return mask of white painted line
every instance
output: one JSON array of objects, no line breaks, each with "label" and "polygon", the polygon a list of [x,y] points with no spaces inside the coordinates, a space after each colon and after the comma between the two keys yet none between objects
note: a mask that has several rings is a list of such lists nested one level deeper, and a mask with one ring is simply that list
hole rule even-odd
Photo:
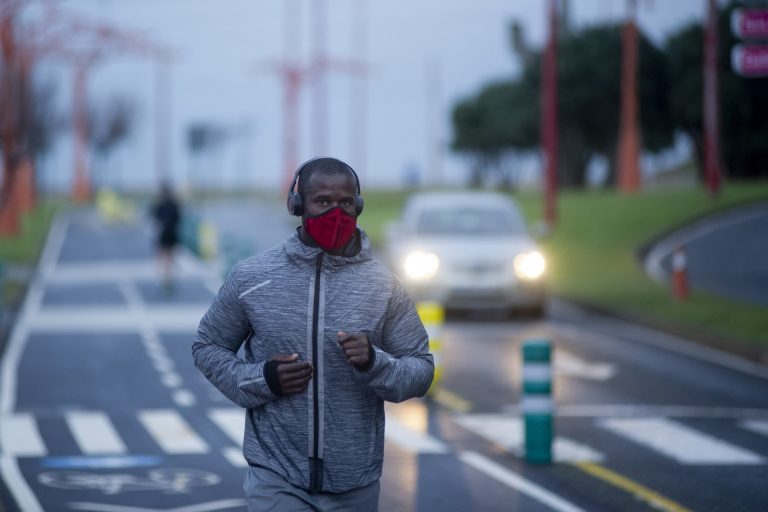
[{"label": "white painted line", "polygon": [[[160,274],[157,267],[157,263],[152,259],[138,260],[114,261],[79,263],[61,263],[56,270],[50,275],[49,282],[56,284],[110,283],[120,281],[149,281],[154,282],[158,281]],[[181,278],[208,278],[208,273],[199,268],[191,266],[183,266],[176,275]]]},{"label": "white painted line", "polygon": [[208,415],[211,420],[238,446],[242,447],[244,438],[245,416],[245,412],[242,408],[218,408],[209,410]]},{"label": "white painted line", "polygon": [[[136,313],[132,312],[121,306],[82,306],[78,307],[62,306],[60,307],[48,307],[39,312],[28,328],[35,332],[80,333],[84,332],[135,333],[139,324],[142,320]],[[152,329],[169,332],[194,333],[200,320],[208,308],[210,304],[194,304],[192,305],[155,306],[145,311],[143,319]]]},{"label": "white painted line", "polygon": [[[621,339],[631,341],[662,348],[668,351],[688,356],[757,377],[768,379],[768,370],[765,366],[731,354],[679,337],[647,327],[619,320],[602,315],[598,315],[604,324],[613,324],[613,332],[621,332]],[[606,341],[613,343],[616,339],[599,330],[592,328],[585,328],[570,322],[566,324],[560,323],[553,326],[558,332],[580,337],[601,338]],[[567,304],[559,303],[558,307],[583,315],[579,308]]]},{"label": "white painted line", "polygon": [[234,466],[240,468],[248,467],[248,462],[246,461],[242,452],[242,449],[234,447],[229,447],[222,450],[222,453],[227,460]]},{"label": "white painted line", "polygon": [[126,447],[106,413],[100,412],[72,411],[65,414],[65,419],[75,440],[83,453],[89,455],[125,454],[127,451]]},{"label": "white painted line", "polygon": [[184,419],[174,410],[145,410],[139,412],[138,417],[141,422],[160,447],[168,454],[194,454],[207,453],[209,449],[208,445],[195,433]]},{"label": "white painted line", "polygon": [[20,360],[26,345],[29,332],[28,327],[33,316],[37,311],[42,301],[45,279],[52,273],[62,246],[67,227],[67,219],[58,214],[54,219],[45,244],[36,273],[24,299],[17,318],[10,335],[0,369],[0,414],[11,413],[15,407],[17,380],[17,372]]},{"label": "white painted line", "polygon": [[749,420],[743,422],[742,425],[745,428],[753,432],[767,436],[768,436],[768,421]]},{"label": "white painted line", "polygon": [[163,355],[159,357],[154,357],[150,356],[153,365],[156,371],[162,374],[165,374],[173,372],[175,368],[174,362],[168,357]]},{"label": "white painted line", "polygon": [[20,413],[12,415],[3,415],[0,419],[0,452],[5,455],[11,455],[17,457],[43,457],[47,455],[47,451],[41,436],[36,422],[32,414],[24,413]]},{"label": "white painted line", "polygon": [[480,454],[472,451],[468,451],[459,455],[460,460],[472,467],[480,471],[506,485],[517,490],[526,495],[548,506],[552,509],[559,512],[584,512],[582,509],[535,483],[511,471],[503,466]]},{"label": "white painted line", "polygon": [[16,458],[4,454],[0,454],[0,472],[9,490],[12,493],[18,507],[25,512],[43,512],[43,508],[30,488],[21,472]]},{"label": "white painted line", "polygon": [[181,386],[182,380],[181,376],[177,373],[173,372],[174,373],[167,373],[161,376],[161,381],[164,386],[171,388],[177,388]]},{"label": "white painted line", "polygon": [[589,362],[561,349],[557,349],[554,354],[553,363],[555,373],[566,376],[602,382],[611,379],[616,373],[615,365],[601,362]]},{"label": "white painted line", "polygon": [[[768,409],[728,407],[708,406],[662,405],[630,404],[557,404],[554,412],[556,417],[595,418],[636,417],[646,418],[651,417],[719,418],[768,418]],[[501,408],[502,412],[514,416],[518,416],[522,413],[519,403],[506,405]]]},{"label": "white painted line", "polygon": [[[68,221],[61,215],[57,215],[54,219],[43,250],[37,272],[27,292],[10,336],[0,368],[0,416],[10,414],[15,408],[18,367],[28,339],[28,323],[33,312],[37,311],[42,300],[45,279],[52,274],[63,243]],[[7,486],[20,508],[26,512],[42,512],[42,508],[21,472],[14,457],[0,454],[0,469]],[[35,424],[34,431],[39,439],[39,433]]]},{"label": "white painted line", "polygon": [[197,400],[194,394],[187,390],[183,389],[176,389],[172,394],[172,398],[179,406],[184,407],[191,407],[195,405]]},{"label": "white painted line", "polygon": [[[455,420],[460,426],[521,457],[524,456],[524,430],[522,418],[507,415],[493,414],[473,414],[457,416]],[[586,445],[577,442],[570,439],[556,436],[553,442],[553,457],[556,462],[601,462],[604,458],[603,454]]]},{"label": "white painted line", "polygon": [[448,447],[441,441],[436,438],[409,428],[392,416],[386,417],[385,436],[386,440],[395,444],[401,448],[412,453],[427,454],[442,454],[450,452]]},{"label": "white painted line", "polygon": [[152,508],[105,504],[106,503],[80,502],[70,502],[67,509],[74,510],[97,512],[212,512],[244,507],[247,503],[242,499],[224,499],[209,502],[192,504],[174,508]]},{"label": "white painted line", "polygon": [[757,211],[741,212],[726,212],[720,219],[704,219],[699,223],[692,226],[684,227],[668,236],[653,247],[645,259],[646,272],[651,278],[660,283],[666,283],[667,274],[662,267],[661,262],[667,255],[672,254],[679,245],[687,245],[695,240],[727,227],[744,222],[763,217],[768,217],[768,211],[763,207]]},{"label": "white painted line", "polygon": [[654,450],[683,464],[702,465],[720,464],[725,465],[740,465],[765,464],[767,460],[758,454],[740,447],[730,444],[709,435],[696,431],[681,424],[664,418],[626,419],[613,418],[598,422],[600,426],[618,435]]}]

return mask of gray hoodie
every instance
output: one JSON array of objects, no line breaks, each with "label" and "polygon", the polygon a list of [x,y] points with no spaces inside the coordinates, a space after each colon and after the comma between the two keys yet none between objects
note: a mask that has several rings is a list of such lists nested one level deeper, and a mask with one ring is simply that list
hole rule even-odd
[{"label": "gray hoodie", "polygon": [[[384,400],[398,402],[425,394],[433,378],[434,362],[428,350],[428,336],[407,293],[394,275],[372,257],[368,237],[361,231],[362,250],[353,257],[336,256],[302,243],[296,234],[277,247],[237,263],[202,320],[192,349],[196,366],[230,400],[247,409],[243,453],[249,464],[267,468],[279,474],[293,485],[314,492],[344,492],[370,484],[381,476],[384,444]],[[273,355],[294,353],[313,363],[314,374],[306,392],[281,397],[272,393],[264,378],[264,365]],[[337,344],[337,332],[365,332],[374,349],[373,365],[363,373],[349,364]],[[236,356],[243,342],[245,360]]]}]

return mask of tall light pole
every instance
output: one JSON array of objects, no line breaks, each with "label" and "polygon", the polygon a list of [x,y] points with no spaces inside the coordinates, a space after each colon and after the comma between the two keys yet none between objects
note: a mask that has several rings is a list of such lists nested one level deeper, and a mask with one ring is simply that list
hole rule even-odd
[{"label": "tall light pole", "polygon": [[558,143],[558,123],[557,100],[558,96],[557,79],[557,31],[559,23],[558,6],[558,0],[549,0],[547,17],[548,37],[542,61],[541,112],[541,131],[540,135],[545,164],[544,197],[545,210],[544,215],[546,223],[550,228],[554,226],[557,220],[556,196],[557,192]]},{"label": "tall light pole", "polygon": [[703,119],[704,141],[703,149],[705,177],[707,188],[711,196],[716,196],[719,191],[721,181],[719,119],[718,53],[718,12],[715,0],[708,0],[708,13],[704,32],[703,93]]},{"label": "tall light pole", "polygon": [[638,104],[637,81],[638,55],[638,38],[636,22],[636,0],[628,0],[628,11],[622,34],[621,100],[620,126],[618,154],[618,186],[620,191],[624,193],[633,193],[641,189],[641,180],[639,164],[640,148],[640,134],[638,128]]}]

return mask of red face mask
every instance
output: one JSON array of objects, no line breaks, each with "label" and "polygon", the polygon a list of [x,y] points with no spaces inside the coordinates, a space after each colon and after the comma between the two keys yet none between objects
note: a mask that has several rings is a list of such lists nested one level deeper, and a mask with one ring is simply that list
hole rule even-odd
[{"label": "red face mask", "polygon": [[356,218],[348,214],[340,207],[336,207],[314,217],[307,217],[305,221],[306,231],[319,246],[327,251],[334,251],[342,248],[349,242],[355,232],[356,222]]}]

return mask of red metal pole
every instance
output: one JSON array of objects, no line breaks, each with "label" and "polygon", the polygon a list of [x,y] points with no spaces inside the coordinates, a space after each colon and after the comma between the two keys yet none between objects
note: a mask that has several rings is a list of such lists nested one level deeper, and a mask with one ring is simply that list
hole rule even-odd
[{"label": "red metal pole", "polygon": [[544,186],[545,220],[549,227],[553,227],[557,221],[557,209],[556,204],[557,186],[558,148],[558,123],[557,100],[558,96],[557,83],[557,38],[558,16],[557,0],[550,0],[548,10],[548,37],[542,64],[541,111],[542,118],[540,134],[545,163],[545,181]]},{"label": "red metal pole", "polygon": [[76,65],[74,73],[73,96],[74,140],[74,171],[73,200],[80,202],[85,202],[90,198],[91,192],[87,166],[87,137],[86,96],[87,64],[81,63]]},{"label": "red metal pole", "polygon": [[704,142],[703,149],[705,178],[708,191],[713,198],[719,191],[721,180],[719,137],[719,91],[717,63],[718,51],[718,37],[717,8],[715,0],[708,0],[708,15],[704,35],[704,53],[703,80],[704,87],[703,102],[703,116]]},{"label": "red metal pole", "polygon": [[327,64],[326,47],[326,22],[327,8],[325,0],[312,0],[314,22],[313,41],[314,54],[312,68],[312,78],[314,82],[314,100],[313,104],[314,110],[314,150],[316,156],[326,154],[327,143],[328,121],[326,72]]},{"label": "red metal pole", "polygon": [[284,8],[283,12],[284,20],[283,60],[280,70],[283,82],[283,185],[286,190],[290,184],[299,162],[299,96],[303,73],[297,58],[298,39],[300,31],[296,29],[298,16],[296,9],[296,4],[294,0],[284,0]]},{"label": "red metal pole", "polygon": [[[350,106],[350,136],[352,164],[359,176],[363,177],[366,167],[367,145],[367,79],[366,75],[352,77],[352,86]],[[354,10],[352,17],[353,26],[352,35],[352,55],[357,53],[359,62],[365,63],[367,59],[367,0],[352,0],[352,6]]]},{"label": "red metal pole", "polygon": [[171,105],[170,58],[158,54],[155,59],[155,108],[156,112],[155,165],[156,178],[159,183],[168,181],[171,173],[171,155],[172,151],[171,144],[172,137],[171,116]]},{"label": "red metal pole", "polygon": [[620,192],[631,193],[638,191],[641,186],[639,163],[640,143],[640,136],[638,128],[637,68],[638,52],[638,41],[635,17],[636,0],[629,0],[629,14],[624,26],[622,38],[621,112],[618,157],[618,183]]}]

